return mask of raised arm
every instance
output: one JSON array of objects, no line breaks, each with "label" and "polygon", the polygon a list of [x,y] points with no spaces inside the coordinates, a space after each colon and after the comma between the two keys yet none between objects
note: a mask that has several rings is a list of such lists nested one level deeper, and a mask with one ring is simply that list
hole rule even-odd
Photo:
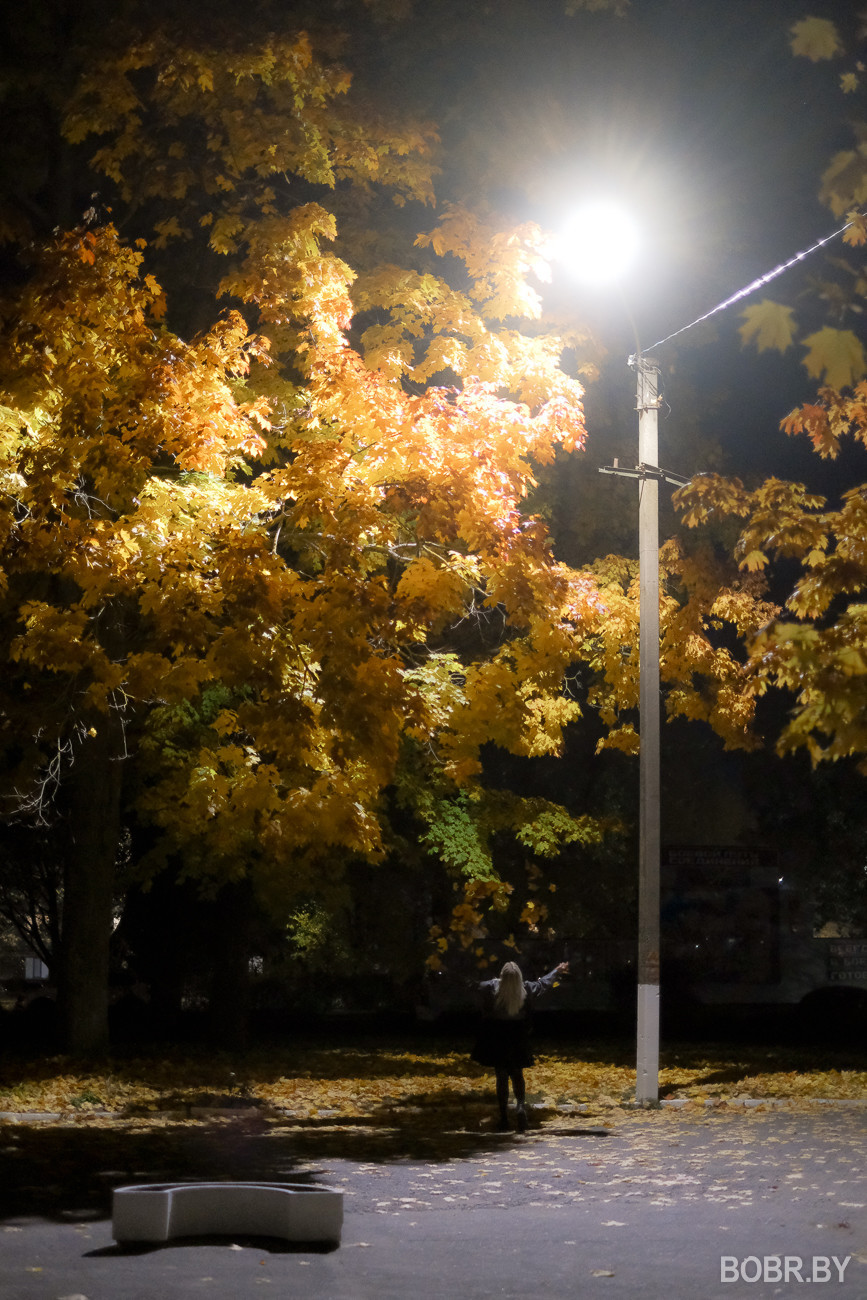
[{"label": "raised arm", "polygon": [[524,986],[528,996],[533,997],[539,997],[553,987],[559,975],[569,974],[569,962],[562,962],[553,970],[536,981],[526,981]]}]

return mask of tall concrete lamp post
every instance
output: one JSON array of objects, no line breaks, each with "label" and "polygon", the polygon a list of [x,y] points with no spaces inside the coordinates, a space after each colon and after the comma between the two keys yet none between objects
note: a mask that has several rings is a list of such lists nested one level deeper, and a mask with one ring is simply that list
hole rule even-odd
[{"label": "tall concrete lamp post", "polygon": [[[660,770],[659,559],[658,478],[649,472],[639,479],[640,765],[639,827],[639,876],[637,970],[638,988],[637,1021],[636,1100],[640,1105],[658,1101],[660,961]],[[637,356],[629,360],[637,373],[637,406],[639,422],[639,468],[658,466],[657,414],[659,403],[659,370],[654,359]]]},{"label": "tall concrete lamp post", "polygon": [[639,464],[632,470],[617,465],[603,467],[599,472],[637,479],[639,488],[639,612],[640,696],[639,891],[638,903],[636,1101],[644,1106],[658,1101],[660,1004],[660,668],[658,487],[661,480],[683,487],[686,480],[658,467],[658,411],[660,403],[659,367],[655,359],[637,353],[628,360],[636,375],[636,403],[639,425],[638,436]]},{"label": "tall concrete lamp post", "polygon": [[[638,905],[636,1101],[644,1105],[658,1102],[660,1002],[660,673],[658,488],[661,479],[681,487],[687,481],[659,468],[657,420],[660,401],[659,367],[655,360],[638,352],[628,360],[637,377],[636,404],[638,415],[638,465],[633,469],[607,465],[601,472],[637,479],[639,490],[640,637],[640,700],[639,900]],[[628,215],[616,205],[606,202],[585,205],[571,222],[565,258],[579,279],[599,285],[619,276],[638,250],[638,232]]]},{"label": "tall concrete lamp post", "polygon": [[[658,468],[657,426],[660,369],[655,359],[638,351],[628,360],[637,377],[636,406],[639,418],[639,462],[635,469],[621,468],[617,462],[599,471],[639,480],[640,636],[640,739],[639,906],[637,958],[638,1004],[636,1100],[644,1105],[658,1102],[660,983],[660,684],[658,487],[660,480],[682,488],[689,480]],[[583,241],[578,257],[570,259],[582,277],[600,283],[617,275],[637,247],[636,233],[625,213],[609,204],[585,207],[575,225]],[[687,325],[656,343],[655,348],[742,300],[845,232],[863,215],[850,214],[846,224],[758,278]]]}]

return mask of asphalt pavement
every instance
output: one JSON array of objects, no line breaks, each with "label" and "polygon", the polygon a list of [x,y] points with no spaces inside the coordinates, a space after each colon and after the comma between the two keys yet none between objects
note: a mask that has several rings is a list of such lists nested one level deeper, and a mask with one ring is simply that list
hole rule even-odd
[{"label": "asphalt pavement", "polygon": [[[0,1230],[0,1294],[4,1300],[171,1300],[192,1295],[227,1300],[280,1295],[342,1300],[474,1300],[489,1297],[640,1297],[650,1300],[716,1300],[721,1297],[789,1295],[805,1284],[820,1285],[843,1300],[867,1297],[867,1109],[814,1106],[796,1109],[632,1112],[618,1111],[549,1124],[525,1136],[428,1131],[373,1133],[342,1124],[302,1130],[287,1123],[222,1121],[143,1132],[107,1126],[3,1124],[0,1133],[5,1198]],[[340,1247],[323,1250],[245,1237],[175,1241],[162,1246],[122,1249],[113,1243],[107,1209],[112,1185],[182,1178],[251,1177],[320,1183],[344,1190],[345,1220]]]}]

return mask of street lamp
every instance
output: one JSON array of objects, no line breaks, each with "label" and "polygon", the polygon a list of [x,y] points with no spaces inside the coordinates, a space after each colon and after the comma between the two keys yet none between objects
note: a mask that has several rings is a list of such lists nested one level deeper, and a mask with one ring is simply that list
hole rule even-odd
[{"label": "street lamp", "polygon": [[[658,468],[659,367],[655,359],[637,352],[628,360],[636,375],[636,408],[638,412],[638,465],[633,469],[622,468],[616,463],[599,471],[639,480],[639,600],[640,728],[639,871],[638,911],[636,1101],[644,1106],[658,1101],[660,1003],[660,674],[658,485],[661,479],[682,486],[687,481]],[[638,230],[627,215],[613,204],[600,202],[582,209],[570,226],[569,266],[581,280],[598,285],[619,277],[637,254]]]},{"label": "street lamp", "polygon": [[[639,464],[633,469],[621,468],[617,462],[599,471],[639,480],[640,644],[640,773],[637,1074],[636,1099],[641,1105],[658,1102],[660,939],[659,600],[658,486],[661,480],[682,488],[689,481],[660,468],[657,463],[657,413],[659,405],[659,368],[655,359],[638,351],[628,360],[637,377],[636,407],[639,415]],[[637,249],[637,234],[610,204],[597,204],[582,212],[572,228],[588,246],[570,260],[583,277],[599,284],[622,273],[624,258],[611,258],[612,244],[633,256]],[[742,300],[840,236],[864,217],[863,213],[850,213],[846,224],[770,270],[700,316],[652,345],[657,348]]]},{"label": "street lamp", "polygon": [[635,259],[641,242],[639,229],[635,221],[620,205],[605,198],[599,198],[583,203],[564,224],[557,242],[556,257],[566,265],[571,276],[587,285],[603,286],[620,279]]}]

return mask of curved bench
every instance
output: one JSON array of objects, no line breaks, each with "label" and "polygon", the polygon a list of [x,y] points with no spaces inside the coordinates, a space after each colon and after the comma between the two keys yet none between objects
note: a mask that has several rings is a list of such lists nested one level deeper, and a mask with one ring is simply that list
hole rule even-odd
[{"label": "curved bench", "polygon": [[232,1183],[171,1183],[123,1187],[113,1190],[112,1231],[116,1242],[163,1242],[176,1237],[216,1234],[240,1234],[277,1237],[292,1241],[325,1241],[339,1243],[343,1220],[343,1193],[327,1187],[281,1183],[236,1182]]}]

